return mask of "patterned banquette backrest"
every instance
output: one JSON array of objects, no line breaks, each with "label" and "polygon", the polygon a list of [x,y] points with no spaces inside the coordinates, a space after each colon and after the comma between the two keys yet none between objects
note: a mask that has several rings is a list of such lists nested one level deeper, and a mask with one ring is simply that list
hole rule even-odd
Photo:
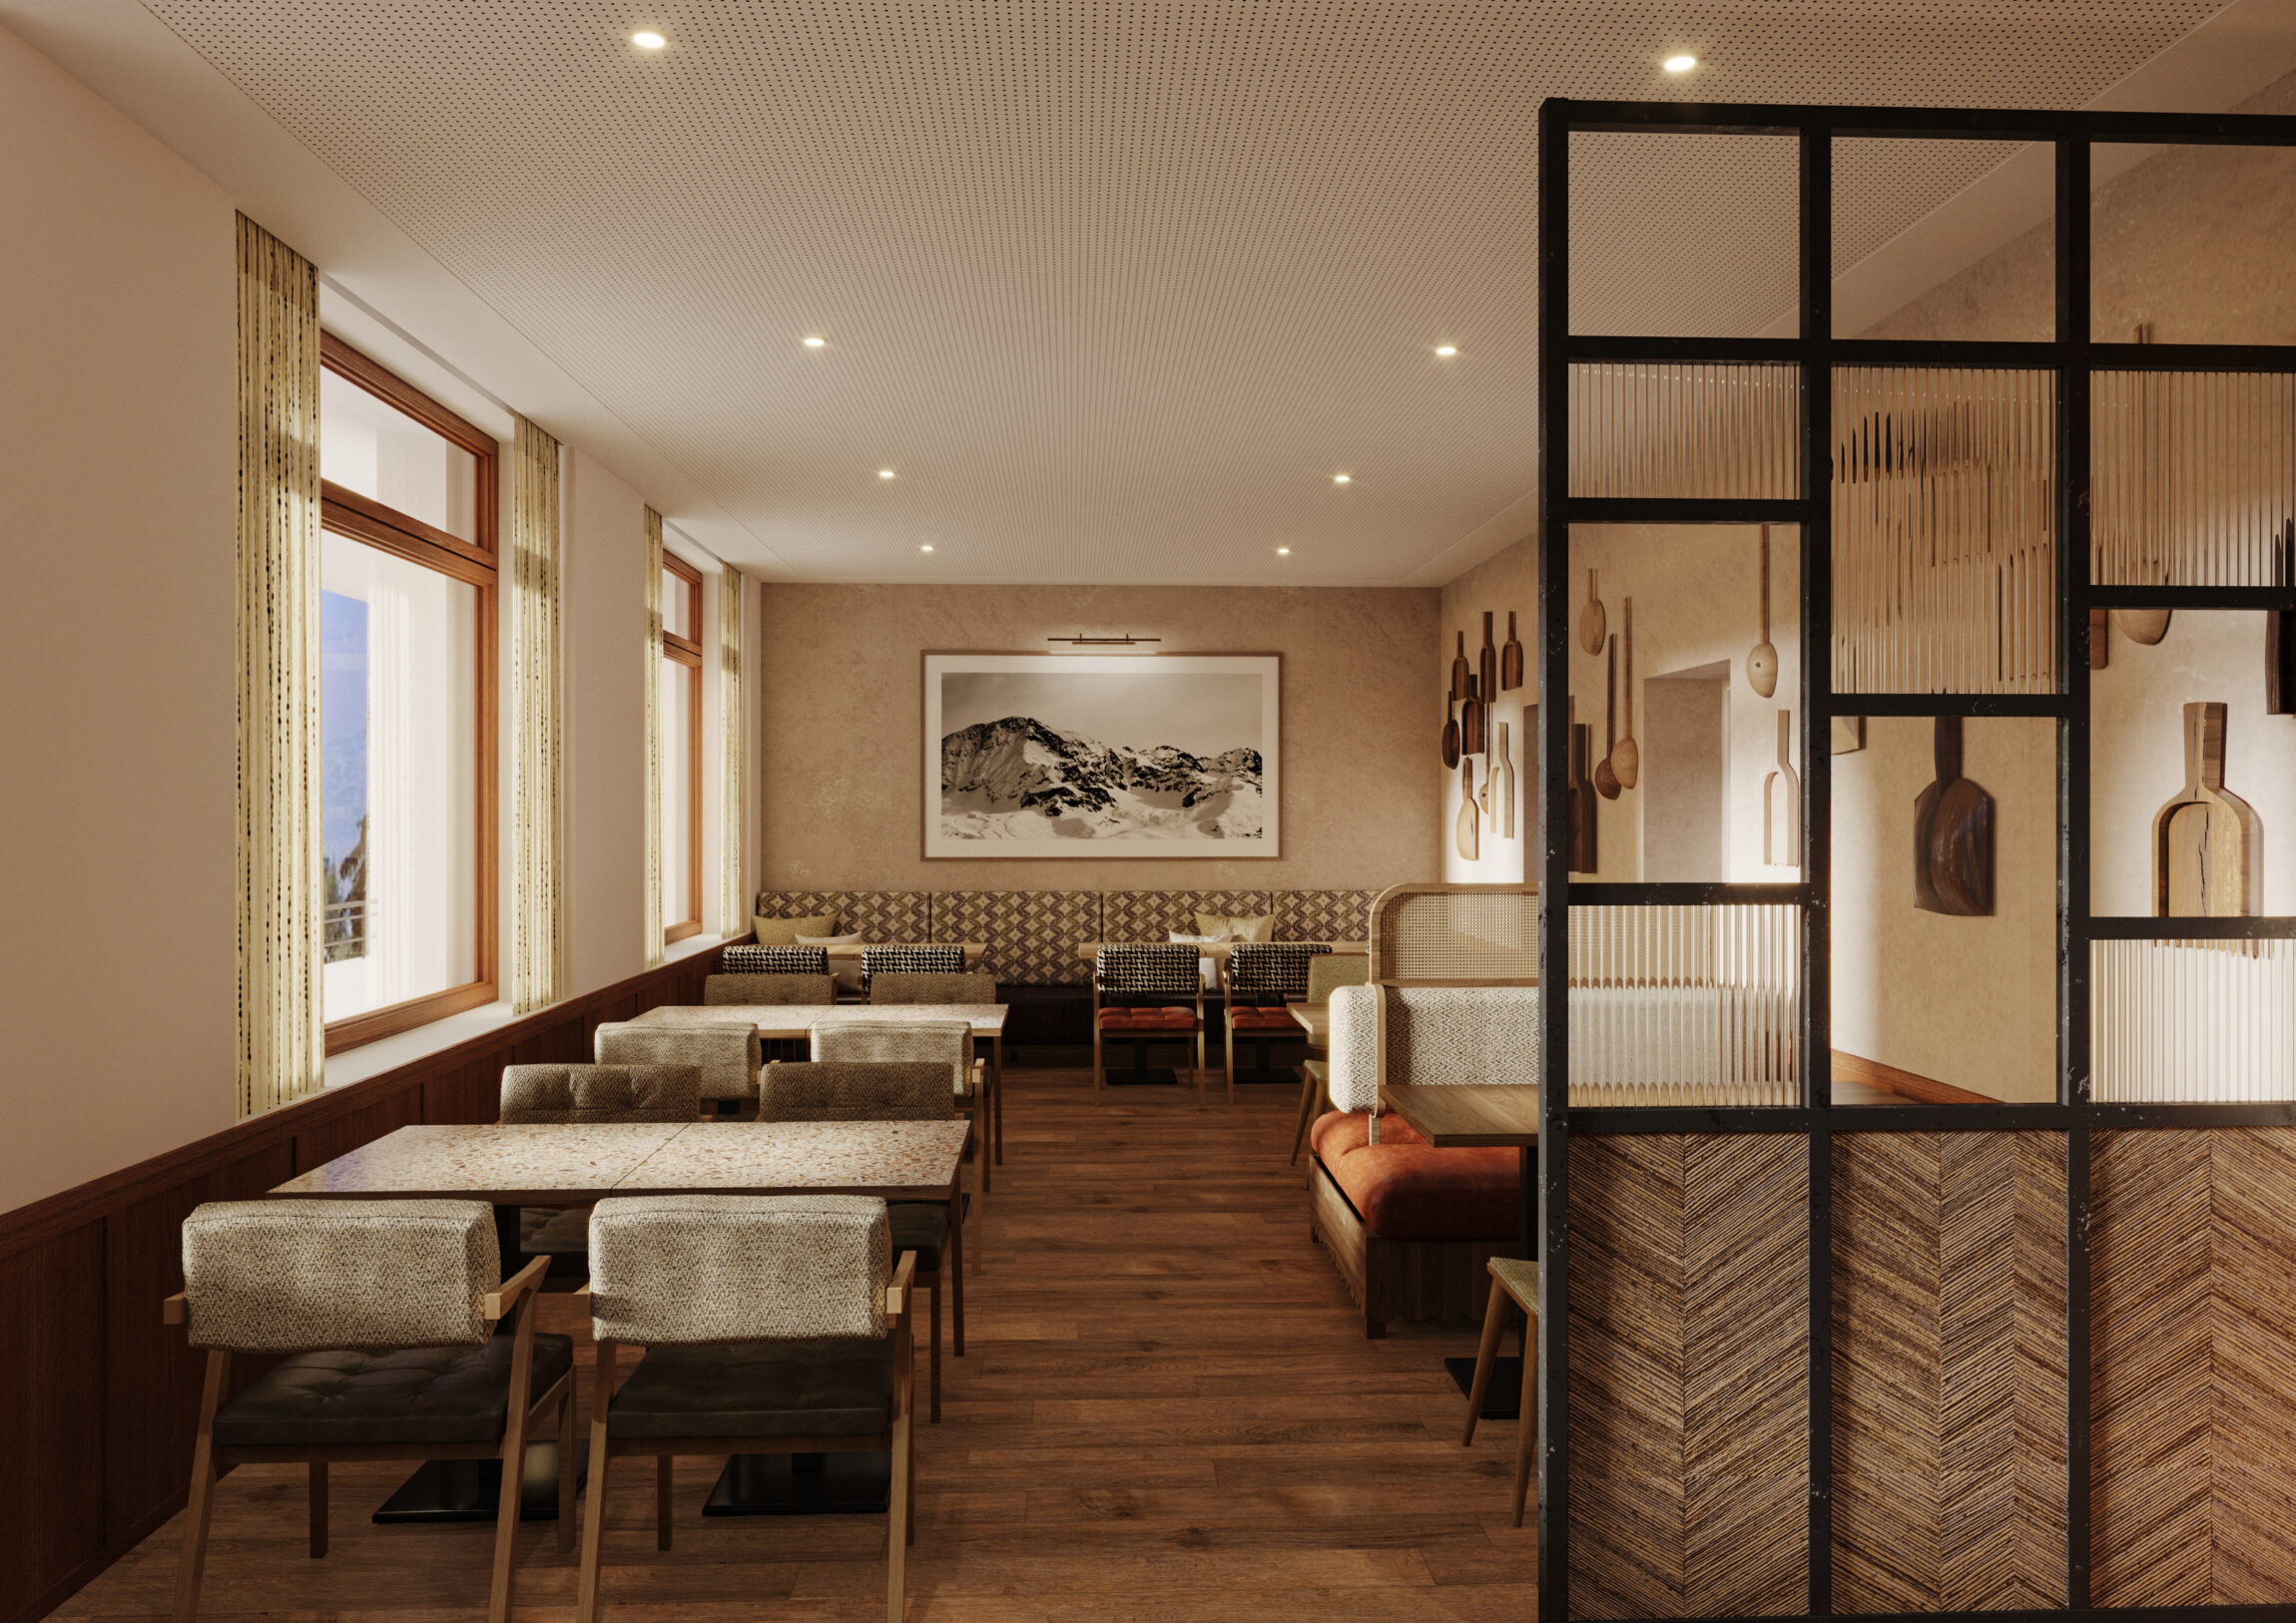
[{"label": "patterned banquette backrest", "polygon": [[1092,965],[1076,955],[1078,945],[1101,938],[1101,893],[1090,891],[933,891],[931,940],[942,942],[980,941],[987,949],[979,969],[1006,983],[1038,985],[1089,985]]}]

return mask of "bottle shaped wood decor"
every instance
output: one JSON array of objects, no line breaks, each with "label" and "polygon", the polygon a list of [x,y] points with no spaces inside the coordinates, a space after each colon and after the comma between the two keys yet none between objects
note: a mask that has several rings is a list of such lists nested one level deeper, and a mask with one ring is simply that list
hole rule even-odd
[{"label": "bottle shaped wood decor", "polygon": [[1524,684],[1524,653],[1516,634],[1516,615],[1514,611],[1508,611],[1508,636],[1500,651],[1500,691],[1515,691]]},{"label": "bottle shaped wood decor", "polygon": [[1963,775],[1963,719],[1939,716],[1934,723],[1934,760],[1936,779],[1917,798],[1914,820],[1915,905],[1924,910],[1950,915],[1987,916],[1995,912],[1993,803],[1989,794]]},{"label": "bottle shaped wood decor", "polygon": [[1449,697],[1455,701],[1464,701],[1468,696],[1470,671],[1464,648],[1464,635],[1461,631],[1457,636],[1457,651],[1451,666]]},{"label": "bottle shaped wood decor", "polygon": [[1493,612],[1485,611],[1482,616],[1483,626],[1483,638],[1478,661],[1479,693],[1485,705],[1494,698],[1499,690],[1498,653],[1492,640]]},{"label": "bottle shaped wood decor", "polygon": [[2246,916],[2254,914],[2262,892],[2262,833],[2260,820],[2252,809],[2224,786],[2227,707],[2221,703],[2194,703],[2183,706],[2185,786],[2161,808],[2153,822],[2154,916]]},{"label": "bottle shaped wood decor", "polygon": [[1469,676],[1465,703],[1460,715],[1460,750],[1462,755],[1481,755],[1486,753],[1486,719],[1485,707],[1481,701],[1477,679]]},{"label": "bottle shaped wood decor", "polygon": [[1799,867],[1801,856],[1801,785],[1791,763],[1793,732],[1791,710],[1777,712],[1776,766],[1765,776],[1762,786],[1765,865]]},{"label": "bottle shaped wood decor", "polygon": [[1508,724],[1501,722],[1496,725],[1496,743],[1492,772],[1497,784],[1492,812],[1493,826],[1501,838],[1510,839],[1516,838],[1515,802],[1515,773],[1511,765],[1508,729]]},{"label": "bottle shaped wood decor", "polygon": [[1443,766],[1447,769],[1456,769],[1460,760],[1460,732],[1456,712],[1456,700],[1446,700],[1446,720],[1441,737],[1441,757]]},{"label": "bottle shaped wood decor", "polygon": [[1476,860],[1479,854],[1479,818],[1474,787],[1473,762],[1468,758],[1461,763],[1461,802],[1454,823],[1455,842],[1459,855],[1466,860]]},{"label": "bottle shaped wood decor", "polygon": [[1566,789],[1568,823],[1569,868],[1571,872],[1592,873],[1597,870],[1597,798],[1589,776],[1591,726],[1574,722],[1574,700],[1569,728],[1568,775]]}]

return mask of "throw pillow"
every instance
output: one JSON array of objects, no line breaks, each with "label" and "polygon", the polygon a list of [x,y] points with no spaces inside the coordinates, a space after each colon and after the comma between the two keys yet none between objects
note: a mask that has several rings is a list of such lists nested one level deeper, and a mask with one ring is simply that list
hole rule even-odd
[{"label": "throw pillow", "polygon": [[[861,987],[861,962],[857,958],[834,958],[829,962],[832,975],[839,990],[859,993]],[[839,935],[799,935],[797,944],[827,946],[855,945],[861,942],[861,931]]]},{"label": "throw pillow", "polygon": [[[1223,932],[1192,935],[1175,929],[1169,933],[1170,944],[1204,944],[1231,943],[1237,939],[1235,935]],[[1219,991],[1219,962],[1214,958],[1207,956],[1202,959],[1200,965],[1202,988],[1207,991]],[[1198,914],[1199,921],[1215,916]]]},{"label": "throw pillow", "polygon": [[800,945],[800,935],[822,936],[833,933],[838,923],[838,914],[796,918],[770,918],[754,915],[754,927],[758,945]]},{"label": "throw pillow", "polygon": [[1198,911],[1195,916],[1198,927],[1206,936],[1222,936],[1239,941],[1262,942],[1272,940],[1273,915],[1223,915]]}]

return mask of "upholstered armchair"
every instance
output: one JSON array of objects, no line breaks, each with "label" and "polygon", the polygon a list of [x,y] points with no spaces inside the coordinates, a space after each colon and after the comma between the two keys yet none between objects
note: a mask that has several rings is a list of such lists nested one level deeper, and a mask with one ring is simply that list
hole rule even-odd
[{"label": "upholstered armchair", "polygon": [[873,1004],[894,1005],[937,1005],[996,1004],[998,985],[993,974],[981,972],[913,972],[885,970],[872,976],[868,1000]]},{"label": "upholstered armchair", "polygon": [[[811,1063],[773,1063],[766,1066],[761,1083],[760,1122],[946,1120],[955,1113],[945,1067],[936,1061],[914,1062],[830,1061]],[[929,1420],[937,1424],[940,1417],[940,1288],[944,1253],[951,1261],[953,1351],[963,1356],[964,1318],[961,1221],[954,1221],[946,1203],[895,1202],[888,1205],[894,1255],[909,1253],[916,1257],[916,1283],[927,1291],[929,1303]]]},{"label": "upholstered armchair", "polygon": [[[1306,1004],[1329,1007],[1333,992],[1343,986],[1366,984],[1369,978],[1369,957],[1362,954],[1331,954],[1313,958],[1308,965]],[[1311,1042],[1309,1056],[1302,1066],[1302,1091],[1290,1164],[1296,1165],[1310,1126],[1328,1100],[1329,1047]]]},{"label": "upholstered armchair", "polygon": [[827,948],[819,946],[793,945],[768,945],[744,943],[724,948],[718,966],[721,973],[733,975],[765,974],[826,975],[830,972]]},{"label": "upholstered armchair", "polygon": [[1225,1065],[1229,1103],[1235,1100],[1237,1036],[1241,1035],[1255,1046],[1257,1081],[1266,1078],[1269,1045],[1273,1040],[1305,1038],[1305,1031],[1289,1012],[1289,1003],[1306,999],[1310,964],[1333,950],[1328,943],[1284,942],[1239,942],[1231,947],[1220,976],[1224,993]]},{"label": "upholstered armchair", "polygon": [[757,1028],[745,1020],[666,1026],[627,1022],[605,1022],[595,1029],[594,1058],[598,1064],[629,1066],[691,1066],[699,1072],[698,1097],[702,1107],[723,1114],[728,1106],[736,1110],[754,1104],[761,1051]]},{"label": "upholstered armchair", "polygon": [[1147,1081],[1146,1050],[1150,1040],[1194,1041],[1194,1078],[1201,1104],[1203,1097],[1204,1048],[1203,981],[1198,947],[1186,944],[1103,944],[1095,954],[1093,1076],[1095,1092],[1104,1085],[1104,1047],[1109,1039],[1131,1042],[1134,1052],[1133,1082]]},{"label": "upholstered armchair", "polygon": [[861,953],[861,987],[864,1000],[874,1001],[871,993],[874,977],[881,973],[920,974],[962,974],[966,968],[962,944],[901,944],[864,946]]},{"label": "upholstered armchair", "polygon": [[[692,1065],[641,1066],[536,1064],[505,1067],[501,1081],[499,1121],[506,1124],[689,1123],[699,1114],[700,1071]],[[520,1211],[520,1255],[578,1259],[586,1246],[589,1207],[525,1208]]]},{"label": "upholstered armchair", "polygon": [[710,1006],[755,1005],[825,1005],[835,1002],[835,977],[825,972],[719,973],[704,977],[703,1002]]},{"label": "upholstered armchair", "polygon": [[[190,1346],[208,1352],[175,1599],[178,1623],[197,1615],[218,1478],[239,1463],[304,1462],[309,1468],[309,1554],[323,1557],[327,1544],[327,1465],[332,1460],[492,1458],[502,1461],[488,1616],[493,1623],[509,1618],[526,1443],[547,1413],[557,1411],[559,1547],[570,1548],[575,1490],[572,1343],[568,1337],[535,1335],[531,1297],[546,1267],[539,1258],[502,1283],[492,1208],[476,1201],[269,1200],[203,1204],[183,1224],[184,1290],[165,1302],[165,1321],[185,1326]],[[287,1356],[243,1390],[228,1397],[232,1359],[238,1354]],[[513,1333],[493,1334],[506,1317]]]},{"label": "upholstered armchair", "polygon": [[[657,1548],[672,1548],[671,1467],[677,1456],[848,1451],[888,1451],[891,1464],[887,1550],[887,1618],[901,1623],[907,1545],[913,1538],[911,1370],[913,1359],[908,1302],[915,1258],[893,1258],[885,1203],[859,1197],[664,1196],[602,1200],[592,1218],[589,1298],[597,1356],[591,1415],[590,1474],[577,1593],[577,1623],[597,1619],[605,1512],[614,1462],[634,1456],[657,1458]],[[616,1364],[624,1345],[646,1349],[640,1363],[617,1389]]]},{"label": "upholstered armchair", "polygon": [[[974,1130],[964,1160],[974,1167],[978,1193],[984,1197],[993,1191],[992,1158],[983,1152],[982,1136],[991,1118],[985,1069],[976,1064],[971,1026],[963,1019],[912,1021],[872,1020],[857,1011],[853,1016],[818,1022],[811,1032],[811,1050],[814,1061],[906,1062],[928,1061],[945,1065],[957,1111],[971,1121]],[[986,1224],[984,1202],[974,1206],[975,1223]],[[975,1228],[976,1264],[983,1233]]]}]

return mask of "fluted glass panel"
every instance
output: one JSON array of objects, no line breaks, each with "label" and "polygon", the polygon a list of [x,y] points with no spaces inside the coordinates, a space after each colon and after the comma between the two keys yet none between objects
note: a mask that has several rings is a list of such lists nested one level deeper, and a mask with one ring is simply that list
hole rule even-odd
[{"label": "fluted glass panel", "polygon": [[2100,585],[2276,586],[2296,579],[2296,374],[2273,373],[2101,372],[2094,378],[2092,398],[2092,576]]},{"label": "fluted glass panel", "polygon": [[1569,1098],[1572,1105],[1791,1105],[1799,1102],[1796,1044],[1801,1002],[1802,922],[1795,906],[1575,906],[1570,909]]},{"label": "fluted glass panel", "polygon": [[2054,383],[2048,372],[1982,369],[1842,368],[1834,374],[1834,686],[1838,693],[2046,693],[2055,688]]},{"label": "fluted glass panel", "polygon": [[2099,1102],[2215,1102],[2296,1100],[2296,940],[2101,941],[2092,943],[2092,1097]]},{"label": "fluted glass panel", "polygon": [[1794,499],[1800,495],[1800,372],[1791,366],[1666,363],[1587,363],[1570,367],[1571,451],[1570,494],[1575,497]]}]

